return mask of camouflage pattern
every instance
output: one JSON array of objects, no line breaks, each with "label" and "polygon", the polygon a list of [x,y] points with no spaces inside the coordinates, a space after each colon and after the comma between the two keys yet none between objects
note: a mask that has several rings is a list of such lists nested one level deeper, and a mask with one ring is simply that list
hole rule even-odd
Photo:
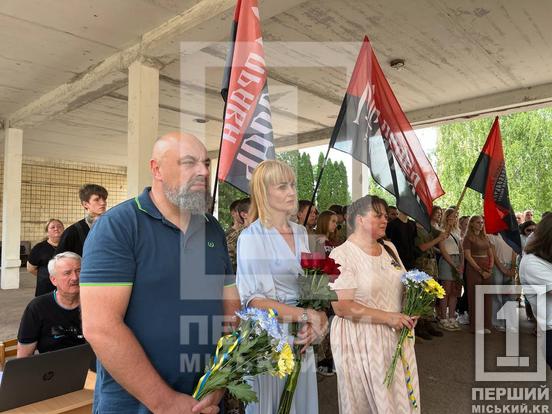
[{"label": "camouflage pattern", "polygon": [[243,229],[236,230],[232,227],[227,231],[226,236],[227,244],[229,256],[231,261],[234,273],[236,272],[237,268],[237,241],[240,234]]}]

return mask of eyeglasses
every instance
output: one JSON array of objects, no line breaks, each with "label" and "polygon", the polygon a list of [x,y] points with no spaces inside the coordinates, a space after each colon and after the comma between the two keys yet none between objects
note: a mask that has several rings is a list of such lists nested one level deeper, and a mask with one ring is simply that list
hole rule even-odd
[{"label": "eyeglasses", "polygon": [[535,231],[535,228],[528,228],[524,231],[527,233],[531,233]]}]

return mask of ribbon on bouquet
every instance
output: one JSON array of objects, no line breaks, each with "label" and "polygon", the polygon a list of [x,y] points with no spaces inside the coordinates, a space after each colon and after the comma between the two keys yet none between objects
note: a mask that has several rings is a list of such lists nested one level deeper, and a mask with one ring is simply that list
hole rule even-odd
[{"label": "ribbon on bouquet", "polygon": [[[196,398],[200,394],[208,380],[211,375],[218,370],[228,359],[230,354],[242,340],[242,337],[236,332],[231,333],[233,334],[226,335],[220,338],[217,344],[213,365],[200,379],[199,383],[194,392],[193,397]],[[235,340],[229,348],[227,352],[222,355],[219,360],[219,354],[224,342],[233,337],[237,338]]]},{"label": "ribbon on bouquet", "polygon": [[[410,367],[406,358],[403,351],[401,350],[400,352],[401,358],[405,373],[405,378],[408,395],[409,399],[412,404],[414,408],[417,408],[417,402],[414,393],[414,391],[412,383],[412,374],[410,370]],[[410,335],[409,338],[413,338]]]}]

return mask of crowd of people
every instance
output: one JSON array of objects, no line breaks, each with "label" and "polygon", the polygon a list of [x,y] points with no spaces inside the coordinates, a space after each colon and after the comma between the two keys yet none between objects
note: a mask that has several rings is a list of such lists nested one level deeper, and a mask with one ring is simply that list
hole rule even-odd
[{"label": "crowd of people", "polygon": [[[309,200],[297,200],[296,176],[285,162],[264,160],[252,173],[249,197],[234,201],[229,207],[233,222],[225,232],[208,210],[212,202],[209,192],[209,161],[205,147],[195,136],[172,132],[155,141],[150,164],[152,183],[142,194],[106,211],[107,190],[91,183],[82,187],[79,195],[86,217],[64,230],[61,221],[53,218],[46,225],[47,238],[32,249],[27,269],[37,277],[36,296],[25,309],[18,335],[18,358],[88,342],[98,356],[94,412],[217,413],[225,390],[210,394],[199,403],[190,396],[221,333],[220,316],[225,314],[226,329],[236,326],[235,311],[244,306],[275,310],[285,331],[293,321],[303,326],[291,341],[302,347],[303,361],[292,409],[296,414],[318,414],[317,375],[337,375],[340,413],[414,413],[411,397],[419,401],[418,372],[413,341],[405,341],[403,356],[409,367],[409,378],[399,374],[389,389],[382,382],[397,344],[398,332],[404,327],[414,330],[417,339],[424,341],[443,336],[443,331],[457,331],[466,323],[470,331],[482,335],[507,329],[509,325],[495,315],[510,297],[503,295],[485,296],[484,309],[478,309],[474,291],[478,285],[518,283],[518,272],[523,284],[550,284],[552,277],[552,215],[546,212],[537,224],[529,210],[519,217],[525,254],[522,260],[500,236],[486,234],[482,215],[461,216],[455,207],[432,209],[429,230],[377,196],[364,196],[347,206],[334,205],[321,213]],[[340,264],[340,277],[329,286],[338,296],[328,312],[298,307],[300,262],[302,252],[319,252]],[[441,282],[447,294],[436,304],[434,316],[420,319],[402,313],[403,288],[400,276],[410,269],[420,269]],[[276,414],[286,378],[258,376],[247,379],[259,400],[244,407],[232,398],[225,398],[226,413]],[[536,306],[536,296],[527,293],[527,311]],[[475,316],[483,312],[485,324],[480,330],[476,325]],[[552,319],[541,322],[537,321],[552,332]],[[552,364],[552,350],[547,353],[547,361]],[[407,380],[414,396],[407,395]]]},{"label": "crowd of people", "polygon": [[84,218],[65,229],[61,219],[49,219],[45,227],[46,238],[34,246],[31,250],[27,264],[27,270],[36,277],[35,297],[27,306],[23,313],[18,333],[17,357],[31,356],[35,351],[44,352],[57,350],[86,343],[82,332],[80,305],[80,290],[79,279],[81,267],[81,259],[84,243],[92,225],[106,211],[108,192],[104,187],[96,184],[84,184],[79,191],[79,197],[84,210]]},{"label": "crowd of people", "polygon": [[[280,221],[278,226],[271,226],[271,220],[255,220],[259,217],[235,219],[229,234],[228,244],[231,250],[237,244],[237,258],[245,264],[237,267],[237,283],[243,305],[250,305],[249,297],[259,296],[269,301],[253,301],[255,307],[275,307],[274,300],[294,302],[293,283],[289,273],[297,273],[296,267],[287,272],[287,279],[279,280],[285,269],[248,267],[251,261],[262,259],[263,263],[278,263],[293,246],[288,238],[287,250],[283,243],[266,250],[266,241],[275,238],[279,243],[287,239],[289,233],[299,233],[302,246],[312,252],[321,252],[334,259],[341,265],[342,274],[331,288],[338,292],[339,300],[333,306],[330,334],[319,340],[317,356],[318,374],[327,375],[337,372],[341,412],[388,412],[409,412],[409,401],[401,390],[406,385],[398,380],[391,391],[387,390],[375,378],[383,378],[396,342],[396,331],[404,326],[415,327],[416,338],[422,341],[444,336],[444,331],[461,331],[461,325],[468,325],[469,332],[483,335],[505,330],[515,325],[496,316],[507,301],[523,299],[513,294],[484,295],[483,309],[478,309],[476,286],[481,285],[508,286],[520,283],[519,272],[520,260],[527,268],[527,258],[524,262],[499,234],[486,234],[483,215],[460,216],[455,205],[445,209],[435,206],[430,216],[431,228],[426,229],[393,206],[374,196],[366,196],[347,206],[334,205],[321,213],[309,200],[299,200],[297,211],[281,209],[287,216],[288,225]],[[400,274],[413,269],[422,270],[440,282],[447,294],[435,304],[434,317],[423,318],[416,321],[400,313],[402,296]],[[552,220],[549,212],[543,213],[541,224],[534,223],[532,211],[524,212],[519,227],[523,248],[529,250],[540,226],[544,235],[547,221]],[[542,253],[536,261],[544,260],[547,264],[540,263],[540,274],[531,280],[541,283],[552,280],[550,253]],[[276,164],[268,175],[267,183],[291,183],[291,173],[279,171],[280,165]],[[272,390],[264,401],[273,401],[274,394],[278,395],[284,383],[270,386],[259,381],[255,390]],[[405,353],[409,356],[413,382],[417,385],[417,371],[414,350],[407,347]],[[524,302],[529,320],[534,319],[531,307],[534,296],[528,294]],[[250,412],[274,412],[272,404]],[[477,327],[475,315],[483,315],[483,326]],[[250,232],[256,230],[256,238],[249,242]],[[241,232],[245,236],[230,239],[235,232]],[[328,339],[333,352],[328,353]],[[370,379],[366,384],[360,378]],[[261,194],[271,194],[265,189]]]}]

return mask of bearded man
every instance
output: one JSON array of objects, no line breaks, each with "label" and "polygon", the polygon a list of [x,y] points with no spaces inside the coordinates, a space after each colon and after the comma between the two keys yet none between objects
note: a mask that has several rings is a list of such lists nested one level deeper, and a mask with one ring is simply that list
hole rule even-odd
[{"label": "bearded man", "polygon": [[120,204],[101,216],[92,229],[86,242],[80,278],[83,333],[98,356],[97,379],[94,398],[94,413],[216,413],[224,390],[214,392],[198,403],[191,395],[209,357],[213,352],[221,331],[224,316],[240,306],[227,249],[224,232],[215,218],[205,212],[211,204],[209,188],[209,160],[205,146],[195,137],[189,134],[173,132],[159,138],[154,144],[150,166],[153,184],[140,195]]}]

